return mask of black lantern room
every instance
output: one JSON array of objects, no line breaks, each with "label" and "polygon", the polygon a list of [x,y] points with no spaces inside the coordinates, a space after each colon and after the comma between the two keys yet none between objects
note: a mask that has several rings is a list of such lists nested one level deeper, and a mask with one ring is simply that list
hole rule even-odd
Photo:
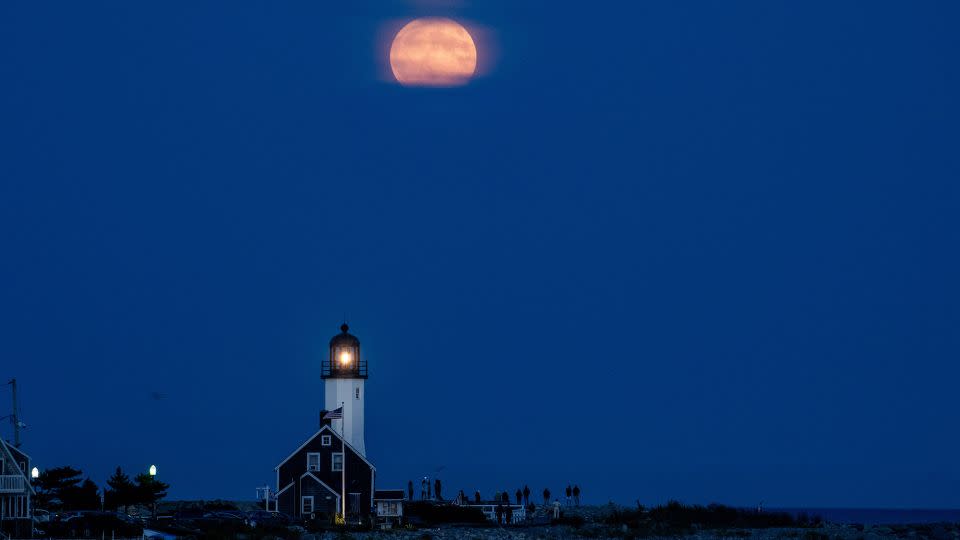
[{"label": "black lantern room", "polygon": [[360,343],[358,339],[348,332],[349,326],[345,323],[340,327],[341,332],[331,339],[329,347],[329,359],[322,364],[322,379],[333,378],[367,378],[367,367],[365,362],[360,359]]}]

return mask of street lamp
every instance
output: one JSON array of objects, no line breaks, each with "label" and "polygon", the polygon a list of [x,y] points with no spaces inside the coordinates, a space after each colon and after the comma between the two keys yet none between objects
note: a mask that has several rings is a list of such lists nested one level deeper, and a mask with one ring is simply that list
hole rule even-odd
[{"label": "street lamp", "polygon": [[34,480],[38,479],[40,475],[40,471],[37,467],[33,467],[31,471],[31,478]]},{"label": "street lamp", "polygon": [[[150,477],[151,485],[154,483],[157,473],[157,469],[156,465],[151,465],[148,472]],[[156,499],[153,502],[153,519],[156,520],[157,518],[157,510]],[[155,496],[155,494],[151,492],[151,496]]]}]

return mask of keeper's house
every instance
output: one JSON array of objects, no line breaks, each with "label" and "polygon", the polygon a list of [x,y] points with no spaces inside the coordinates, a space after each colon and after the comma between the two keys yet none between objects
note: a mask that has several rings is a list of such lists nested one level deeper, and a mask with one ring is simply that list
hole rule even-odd
[{"label": "keeper's house", "polygon": [[[329,359],[322,361],[321,376],[325,385],[325,408],[321,413],[320,428],[276,467],[277,479],[275,499],[278,511],[297,518],[327,520],[343,512],[348,522],[394,521],[402,516],[402,504],[394,504],[396,492],[375,492],[376,469],[366,457],[364,441],[365,382],[367,378],[367,364],[361,359],[359,340],[348,332],[348,326],[343,324],[340,332],[330,340]],[[374,502],[375,495],[384,495],[383,501]]]},{"label": "keeper's house", "polygon": [[276,467],[278,488],[276,494],[277,510],[291,516],[304,519],[330,519],[342,510],[342,493],[346,492],[346,513],[348,520],[354,522],[370,517],[375,477],[375,467],[349,443],[344,444],[343,437],[328,424],[324,424],[316,433]]},{"label": "keeper's house", "polygon": [[32,510],[31,503],[34,490],[31,484],[29,475],[30,467],[30,457],[19,449],[0,438],[0,536],[27,538],[32,537]]}]

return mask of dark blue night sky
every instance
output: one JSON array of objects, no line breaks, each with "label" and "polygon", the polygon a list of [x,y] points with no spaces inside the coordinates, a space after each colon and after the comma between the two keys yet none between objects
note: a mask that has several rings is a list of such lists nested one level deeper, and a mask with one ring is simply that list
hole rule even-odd
[{"label": "dark blue night sky", "polygon": [[[770,506],[960,507],[960,385],[960,106],[960,5],[956,2],[539,2],[492,0],[459,3],[361,2],[2,2],[0,22],[0,375],[21,383],[26,449],[42,467],[75,464],[101,483],[117,465],[140,471],[155,462],[175,498],[253,498],[255,486],[274,482],[273,467],[314,431],[322,401],[320,362],[345,313],[369,363],[366,450],[378,468],[378,487],[401,486],[438,468],[448,490],[582,485],[586,502],[680,500]],[[384,82],[385,32],[398,22],[420,15],[445,15],[486,30],[481,55],[497,54],[490,72],[462,89],[411,89]],[[3,415],[9,407],[8,387],[0,392]]]}]

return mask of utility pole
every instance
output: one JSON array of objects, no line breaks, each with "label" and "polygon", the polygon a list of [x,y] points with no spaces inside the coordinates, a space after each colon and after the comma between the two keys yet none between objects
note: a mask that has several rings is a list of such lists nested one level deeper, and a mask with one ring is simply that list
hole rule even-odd
[{"label": "utility pole", "polygon": [[17,403],[17,383],[15,378],[8,382],[12,387],[12,401],[13,406],[11,419],[14,426],[14,447],[18,449],[21,445],[20,433],[21,423],[19,419]]}]

